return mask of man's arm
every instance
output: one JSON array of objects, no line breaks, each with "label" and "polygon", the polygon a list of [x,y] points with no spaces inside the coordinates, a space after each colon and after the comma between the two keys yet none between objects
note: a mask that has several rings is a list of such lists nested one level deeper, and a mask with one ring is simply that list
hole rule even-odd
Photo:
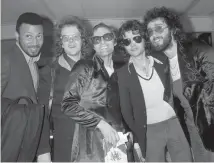
[{"label": "man's arm", "polygon": [[50,130],[48,116],[48,111],[46,107],[45,109],[45,113],[43,125],[42,129],[41,138],[40,140],[38,149],[37,154],[37,161],[40,162],[51,162],[51,158],[50,151],[51,151],[49,141],[50,143]]},{"label": "man's arm", "polygon": [[1,94],[3,94],[4,90],[6,87],[9,80],[10,72],[10,62],[7,56],[6,55],[2,55],[1,62]]},{"label": "man's arm", "polygon": [[40,162],[51,162],[51,157],[50,150],[51,152],[49,141],[50,143],[50,126],[48,117],[49,113],[48,107],[48,103],[50,92],[51,79],[50,66],[43,67],[45,68],[40,69],[39,76],[40,80],[39,82],[39,86],[37,94],[39,101],[40,104],[45,104],[45,114],[43,126],[42,130],[41,137],[38,149],[37,156],[37,161]]}]

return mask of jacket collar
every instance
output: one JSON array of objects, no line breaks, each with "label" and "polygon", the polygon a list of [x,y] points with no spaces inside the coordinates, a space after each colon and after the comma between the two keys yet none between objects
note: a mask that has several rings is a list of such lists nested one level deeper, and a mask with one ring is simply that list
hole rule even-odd
[{"label": "jacket collar", "polygon": [[32,58],[33,62],[36,62],[40,59],[41,53],[36,57],[31,57],[25,53],[21,47],[20,46],[18,42],[16,42],[16,44],[24,56],[26,60],[27,63],[29,63]]},{"label": "jacket collar", "polygon": [[[101,73],[105,79],[106,80],[108,80],[110,77],[107,71],[104,66],[104,62],[99,56],[95,55],[94,54],[93,60],[94,64],[94,68],[95,74],[97,74]],[[121,66],[118,66],[117,61],[116,63],[113,59],[113,67],[115,71],[117,69]]]}]

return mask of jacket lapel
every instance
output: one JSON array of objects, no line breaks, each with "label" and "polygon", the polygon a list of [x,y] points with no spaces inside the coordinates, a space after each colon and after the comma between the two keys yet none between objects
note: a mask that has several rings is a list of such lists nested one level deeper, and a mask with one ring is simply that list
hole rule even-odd
[{"label": "jacket lapel", "polygon": [[16,46],[15,52],[14,55],[16,56],[18,64],[19,62],[21,67],[22,65],[23,69],[24,72],[23,73],[25,76],[23,81],[26,85],[30,85],[29,89],[30,88],[33,90],[31,90],[33,93],[35,97],[35,99],[37,99],[36,96],[37,97],[33,82],[33,81],[29,67],[25,58],[20,49]]},{"label": "jacket lapel", "polygon": [[130,73],[129,71],[130,77],[128,79],[130,90],[130,95],[133,107],[134,117],[135,120],[139,122],[139,123],[136,124],[141,124],[143,115],[147,114],[146,113],[146,109],[144,97],[143,92],[141,88],[141,87],[137,74],[133,64],[131,63],[129,66]]}]

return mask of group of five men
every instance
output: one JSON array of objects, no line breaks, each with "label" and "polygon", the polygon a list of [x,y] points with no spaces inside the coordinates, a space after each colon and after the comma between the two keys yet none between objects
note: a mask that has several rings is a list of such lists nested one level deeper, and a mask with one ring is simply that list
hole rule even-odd
[{"label": "group of five men", "polygon": [[[182,25],[177,14],[169,9],[162,7],[149,10],[145,15],[143,25],[138,29],[132,29],[125,26],[130,23],[126,22],[120,29],[121,38],[121,44],[130,55],[129,63],[118,71],[118,77],[121,111],[125,121],[139,144],[143,157],[148,161],[161,160],[166,156],[162,156],[163,151],[167,145],[171,159],[175,161],[192,161],[192,155],[194,161],[210,161],[214,154],[206,149],[202,135],[202,130],[195,120],[197,116],[197,109],[205,110],[204,118],[199,116],[198,121],[206,119],[210,125],[213,124],[214,92],[214,49],[207,45],[195,42],[188,42],[183,30]],[[16,45],[6,54],[2,54],[1,83],[1,96],[12,99],[22,96],[30,97],[35,103],[39,103],[37,96],[37,90],[39,86],[39,71],[36,62],[39,60],[44,40],[43,21],[39,15],[32,13],[26,13],[21,15],[17,21],[15,34],[16,38]],[[39,161],[51,161],[50,153],[48,120],[46,119],[44,122],[40,141],[37,154]],[[185,123],[189,137],[189,144],[178,120],[177,117]],[[139,55],[143,50],[155,59],[148,57],[136,59],[139,49]],[[137,80],[128,79],[130,73],[135,72],[132,65],[134,65],[138,77]],[[160,110],[158,91],[165,102],[163,105],[163,110]],[[143,110],[143,106],[154,109],[148,110],[146,116]],[[141,69],[141,64],[155,69]],[[131,97],[127,96],[126,89],[130,90],[129,94]],[[139,92],[142,88],[144,97]],[[178,112],[183,108],[184,114]],[[153,79],[159,75],[158,81]],[[145,137],[145,132],[147,132],[147,140]],[[157,101],[151,101],[155,97]],[[167,117],[163,113],[167,111]],[[145,146],[145,140],[148,146]],[[139,44],[137,47],[134,43]],[[164,77],[167,73],[167,78]],[[151,81],[148,84],[147,80]],[[118,41],[120,41],[119,35]]]}]

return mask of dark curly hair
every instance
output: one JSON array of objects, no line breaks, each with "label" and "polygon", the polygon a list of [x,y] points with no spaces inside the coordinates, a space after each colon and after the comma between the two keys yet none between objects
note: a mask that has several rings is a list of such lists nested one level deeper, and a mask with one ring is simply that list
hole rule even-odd
[{"label": "dark curly hair", "polygon": [[57,23],[55,30],[55,35],[54,33],[55,41],[55,46],[54,51],[56,54],[54,55],[58,56],[64,53],[64,49],[62,48],[61,33],[62,29],[67,26],[76,26],[79,31],[81,35],[82,42],[81,53],[83,57],[89,55],[90,51],[89,36],[89,32],[86,28],[86,25],[84,21],[79,18],[75,16],[66,16]]},{"label": "dark curly hair", "polygon": [[[144,23],[146,28],[150,22],[155,19],[159,18],[163,18],[166,24],[168,25],[169,29],[173,30],[174,32],[174,37],[177,42],[182,43],[187,41],[187,37],[183,29],[183,27],[180,20],[179,15],[178,13],[171,9],[164,7],[162,7],[158,8],[156,7],[147,11],[144,17]],[[150,40],[149,39],[147,32],[147,29],[145,29],[146,36],[146,40]]]},{"label": "dark curly hair", "polygon": [[143,27],[143,25],[140,21],[136,20],[129,20],[125,22],[124,22],[120,28],[119,27],[118,38],[118,44],[121,46],[123,46],[122,42],[124,35],[125,37],[125,32],[132,31],[139,31],[140,36],[144,38],[145,38]]},{"label": "dark curly hair", "polygon": [[[129,20],[125,22],[124,22],[120,28],[119,29],[118,36],[117,45],[118,43],[118,48],[125,53],[126,53],[127,56],[127,52],[125,50],[123,43],[123,37],[125,36],[125,32],[132,31],[139,31],[140,36],[145,40],[145,25],[139,21],[137,20]],[[145,46],[146,46],[147,43],[145,41]],[[147,55],[147,49],[145,48],[146,52]]]}]

